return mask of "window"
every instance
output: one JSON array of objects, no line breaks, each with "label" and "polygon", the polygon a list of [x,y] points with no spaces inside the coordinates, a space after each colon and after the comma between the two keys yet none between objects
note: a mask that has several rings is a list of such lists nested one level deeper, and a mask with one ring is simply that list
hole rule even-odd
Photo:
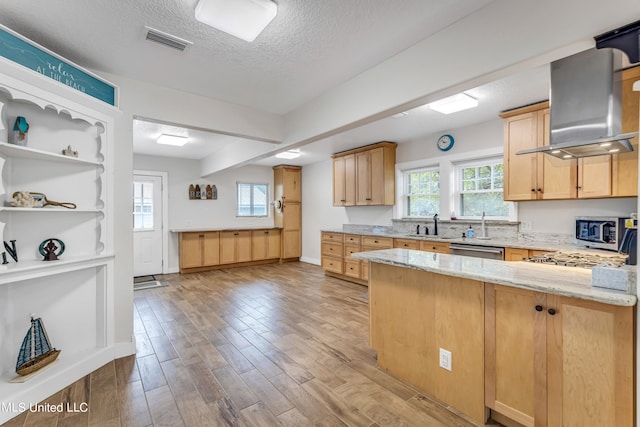
[{"label": "window", "polygon": [[154,228],[153,215],[153,182],[134,182],[133,184],[134,188],[134,230],[151,230]]},{"label": "window", "polygon": [[431,168],[419,170],[409,171],[404,173],[405,183],[405,194],[407,211],[406,212],[407,217],[425,217],[432,216],[439,212],[440,196],[440,171],[436,168]]},{"label": "window", "polygon": [[265,184],[237,183],[237,216],[244,217],[254,217],[267,216],[268,194],[268,186]]},{"label": "window", "polygon": [[491,217],[495,219],[515,219],[515,203],[503,201],[504,173],[503,158],[490,158],[456,165],[455,170],[457,178],[456,205],[461,218],[480,218],[485,211],[485,217]]}]

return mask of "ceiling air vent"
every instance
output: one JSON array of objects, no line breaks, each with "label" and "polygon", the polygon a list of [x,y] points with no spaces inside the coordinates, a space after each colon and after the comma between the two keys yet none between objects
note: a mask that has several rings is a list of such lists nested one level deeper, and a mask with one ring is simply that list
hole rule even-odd
[{"label": "ceiling air vent", "polygon": [[192,42],[177,37],[149,27],[144,27],[147,31],[146,35],[146,39],[166,46],[178,50],[183,51],[189,46],[193,44]]}]

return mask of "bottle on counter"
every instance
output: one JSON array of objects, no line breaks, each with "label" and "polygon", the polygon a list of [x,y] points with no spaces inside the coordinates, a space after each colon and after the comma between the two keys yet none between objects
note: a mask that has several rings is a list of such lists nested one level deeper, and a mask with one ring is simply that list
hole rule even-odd
[{"label": "bottle on counter", "polygon": [[474,234],[474,232],[471,225],[470,225],[466,233],[467,234],[467,238],[472,238]]}]

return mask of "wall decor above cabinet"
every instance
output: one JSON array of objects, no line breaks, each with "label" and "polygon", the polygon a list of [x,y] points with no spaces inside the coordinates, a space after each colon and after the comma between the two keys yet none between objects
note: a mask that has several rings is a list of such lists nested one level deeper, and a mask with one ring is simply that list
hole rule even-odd
[{"label": "wall decor above cabinet", "polygon": [[214,185],[206,184],[190,184],[188,192],[189,200],[217,200],[217,187]]},{"label": "wall decor above cabinet", "polygon": [[385,205],[392,206],[395,202],[395,164],[397,144],[392,142],[381,142],[342,152],[333,155],[333,206],[366,206]]}]

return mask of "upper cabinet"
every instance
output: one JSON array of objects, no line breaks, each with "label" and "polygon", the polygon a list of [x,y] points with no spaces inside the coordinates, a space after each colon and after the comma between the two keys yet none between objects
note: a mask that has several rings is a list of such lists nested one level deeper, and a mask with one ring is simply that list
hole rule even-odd
[{"label": "upper cabinet", "polygon": [[390,142],[381,142],[375,144],[339,153],[333,155],[333,206],[343,206],[395,205],[395,157],[397,144]]},{"label": "upper cabinet", "polygon": [[[550,135],[549,106],[548,101],[504,112],[500,115],[504,120],[504,159],[505,171],[504,200],[515,201],[588,198],[631,197],[637,196],[638,166],[638,137],[631,139],[634,151],[629,153],[564,160],[540,153],[516,155],[517,151],[548,145]],[[623,72],[622,76],[623,80],[622,133],[637,131],[639,122],[638,93],[632,90],[633,82],[640,80],[640,66]]]}]

